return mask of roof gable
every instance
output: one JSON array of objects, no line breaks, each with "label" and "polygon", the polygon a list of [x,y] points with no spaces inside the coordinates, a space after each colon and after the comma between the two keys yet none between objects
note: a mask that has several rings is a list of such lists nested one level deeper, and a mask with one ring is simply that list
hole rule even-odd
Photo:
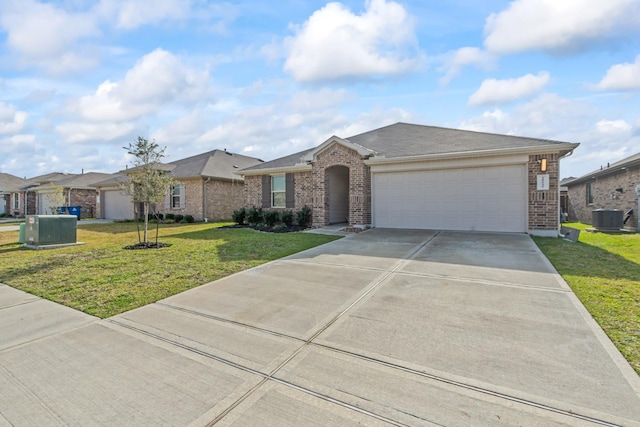
[{"label": "roof gable", "polygon": [[348,139],[340,138],[334,135],[327,140],[319,146],[307,152],[302,158],[303,162],[313,161],[316,155],[320,154],[323,151],[335,143],[340,144],[355,151],[363,157],[368,156],[375,154],[374,151],[354,143]]}]

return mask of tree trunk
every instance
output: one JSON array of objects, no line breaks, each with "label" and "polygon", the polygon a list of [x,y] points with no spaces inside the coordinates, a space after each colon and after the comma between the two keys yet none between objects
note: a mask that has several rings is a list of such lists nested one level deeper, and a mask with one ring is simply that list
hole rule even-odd
[{"label": "tree trunk", "polygon": [[148,222],[149,203],[144,201],[144,209],[143,207],[144,215],[144,232],[143,230],[144,243],[147,243],[148,223]]}]

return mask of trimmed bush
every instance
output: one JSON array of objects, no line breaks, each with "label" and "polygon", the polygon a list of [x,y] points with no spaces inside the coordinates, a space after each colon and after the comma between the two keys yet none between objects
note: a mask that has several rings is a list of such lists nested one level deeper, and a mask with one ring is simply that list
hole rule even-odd
[{"label": "trimmed bush", "polygon": [[263,214],[264,221],[268,227],[273,227],[278,221],[280,216],[278,212],[279,211],[264,211]]},{"label": "trimmed bush", "polygon": [[184,221],[187,223],[194,223],[195,220],[193,216],[189,214],[184,216]]},{"label": "trimmed bush", "polygon": [[184,215],[178,214],[177,213],[174,217],[174,219],[176,223],[180,223],[184,218]]},{"label": "trimmed bush", "polygon": [[312,216],[312,210],[306,205],[298,211],[296,213],[296,221],[299,226],[304,227],[308,226],[310,224]]},{"label": "trimmed bush", "polygon": [[240,209],[233,211],[232,217],[233,221],[239,225],[243,225],[245,221],[247,214],[245,207],[240,208]]},{"label": "trimmed bush", "polygon": [[285,224],[284,225],[288,227],[292,226],[294,217],[292,211],[282,211],[280,214],[280,221]]},{"label": "trimmed bush", "polygon": [[263,215],[262,208],[257,208],[253,205],[248,211],[246,215],[246,219],[249,224],[253,226],[254,225],[259,224],[263,222]]},{"label": "trimmed bush", "polygon": [[170,220],[175,220],[175,214],[171,213],[167,213],[165,216],[165,219]]}]

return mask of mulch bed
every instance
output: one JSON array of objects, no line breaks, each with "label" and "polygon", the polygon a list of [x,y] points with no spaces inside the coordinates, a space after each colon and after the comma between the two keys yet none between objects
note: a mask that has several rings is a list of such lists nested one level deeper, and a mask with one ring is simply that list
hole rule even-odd
[{"label": "mulch bed", "polygon": [[172,245],[170,244],[165,243],[157,242],[159,243],[153,242],[141,242],[136,244],[132,245],[125,246],[124,249],[132,250],[145,249],[154,249],[166,247],[170,247]]}]

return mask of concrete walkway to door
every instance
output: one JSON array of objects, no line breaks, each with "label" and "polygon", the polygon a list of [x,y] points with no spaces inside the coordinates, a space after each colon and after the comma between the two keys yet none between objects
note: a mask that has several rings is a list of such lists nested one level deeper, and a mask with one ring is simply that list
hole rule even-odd
[{"label": "concrete walkway to door", "polygon": [[640,380],[526,234],[495,234],[372,229],[226,278],[109,319],[99,320],[0,285],[0,425],[379,425],[640,425]]}]

